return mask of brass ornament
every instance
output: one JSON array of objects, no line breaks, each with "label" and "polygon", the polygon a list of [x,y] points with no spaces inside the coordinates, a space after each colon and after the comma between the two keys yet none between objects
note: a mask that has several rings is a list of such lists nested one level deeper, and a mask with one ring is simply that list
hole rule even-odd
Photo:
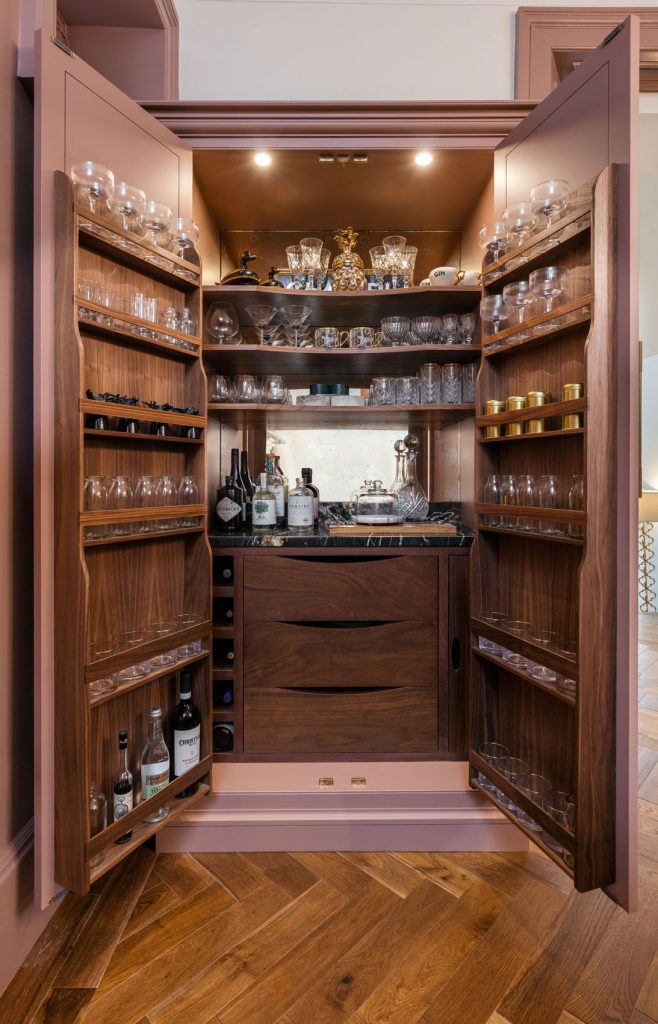
[{"label": "brass ornament", "polygon": [[366,289],[366,280],[363,261],[359,255],[353,251],[358,239],[358,233],[351,227],[338,230],[334,236],[341,253],[335,257],[332,264],[332,277],[334,290],[341,291],[354,291]]}]

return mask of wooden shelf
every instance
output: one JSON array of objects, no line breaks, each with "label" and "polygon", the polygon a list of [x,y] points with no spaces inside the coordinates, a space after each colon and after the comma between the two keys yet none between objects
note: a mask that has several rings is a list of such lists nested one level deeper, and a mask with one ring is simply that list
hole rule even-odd
[{"label": "wooden shelf", "polygon": [[235,588],[231,585],[224,586],[215,584],[212,588],[212,596],[215,598],[233,598],[235,595]]},{"label": "wooden shelf", "polygon": [[[528,274],[538,267],[555,264],[556,258],[572,247],[590,231],[591,221],[592,204],[588,203],[570,212],[551,226],[535,234],[522,246],[508,252],[497,261],[487,266],[486,271],[483,276],[483,285],[489,291],[500,291],[507,283],[523,278],[527,278]],[[575,228],[554,246],[541,253],[529,257],[527,261],[518,267],[505,272],[505,266],[512,260],[527,253],[544,240],[554,237],[589,214],[590,222],[585,226]],[[491,276],[499,274],[494,281]]]},{"label": "wooden shelf", "polygon": [[[213,723],[226,724],[234,724],[235,718],[235,713],[234,708],[221,709],[213,709]],[[219,752],[212,752],[215,754]],[[232,751],[226,753],[232,753]]]},{"label": "wooden shelf", "polygon": [[391,315],[403,315],[412,317],[424,314],[440,314],[450,312],[471,312],[477,308],[481,295],[480,287],[463,286],[443,287],[416,287],[400,289],[345,292],[319,291],[298,291],[256,286],[217,286],[203,288],[204,309],[214,301],[229,301],[236,309],[241,325],[252,326],[246,306],[264,304],[284,308],[289,305],[308,305],[312,310],[308,324],[313,327],[331,325],[343,328],[359,325],[378,326],[382,318]]},{"label": "wooden shelf", "polygon": [[516,435],[503,436],[496,438],[492,438],[480,437],[476,438],[477,444],[494,444],[510,442],[519,442],[561,438],[572,436],[581,436],[585,433],[583,428],[575,428],[571,429],[566,429],[546,430],[540,433],[527,433]]},{"label": "wooden shelf", "polygon": [[[139,421],[161,423],[165,423],[173,426],[205,428],[207,422],[205,416],[180,413],[162,410],[156,410],[146,407],[121,405],[116,403],[99,401],[85,398],[80,400],[80,411],[86,414],[111,417],[121,419],[133,419]],[[94,431],[98,433],[106,433],[106,431]],[[134,435],[125,434],[129,437]]]},{"label": "wooden shelf", "polygon": [[235,634],[235,627],[232,625],[213,625],[212,632],[213,639],[232,639]]},{"label": "wooden shelf", "polygon": [[235,673],[233,668],[218,668],[213,665],[212,672],[212,679],[215,681],[231,681],[234,677]]},{"label": "wooden shelf", "polygon": [[118,685],[116,689],[108,693],[96,695],[88,693],[90,709],[116,699],[133,690],[149,684],[156,680],[179,672],[188,666],[208,658],[212,655],[210,650],[206,650],[198,654],[178,660],[172,665],[157,669],[138,679],[127,681]]},{"label": "wooden shelf", "polygon": [[[535,531],[527,531],[505,527],[496,527],[482,524],[478,524],[478,531],[501,536],[510,536],[519,538],[571,545],[576,546],[582,546],[584,542],[584,538],[575,538],[570,536],[559,534],[548,534]],[[497,506],[500,510],[502,506]]]},{"label": "wooden shelf", "polygon": [[159,444],[180,445],[204,445],[206,441],[202,438],[196,439],[169,436],[163,437],[158,435],[139,433],[131,434],[123,431],[105,430],[98,430],[91,428],[84,428],[83,433],[85,438],[91,441],[101,441],[110,439],[121,439],[126,441],[130,444],[137,444],[145,442],[153,442]]},{"label": "wooden shelf", "polygon": [[[508,336],[503,346],[499,347],[493,339],[498,339],[503,332],[488,336],[482,346],[482,356],[488,359],[506,356],[516,352],[520,349],[529,349],[543,345],[548,342],[553,342],[572,333],[576,329],[591,322],[591,313],[587,312],[574,319],[528,338],[516,338],[513,333]],[[533,319],[527,323],[539,324],[555,318],[555,311]],[[578,300],[579,304],[583,300]],[[574,306],[574,302],[569,305]]]},{"label": "wooden shelf", "polygon": [[485,503],[475,503],[475,513],[480,514],[502,515],[502,514],[553,521],[564,523],[587,524],[587,512],[580,510],[572,510],[559,508],[555,509],[543,508],[532,506],[504,505]]},{"label": "wooden shelf", "polygon": [[[81,333],[102,337],[178,359],[191,360],[198,359],[201,346],[201,338],[185,335],[145,320],[86,301],[76,300],[78,328]],[[138,334],[117,324],[109,325],[88,320],[80,315],[80,308],[93,310],[107,316],[112,316],[125,323],[138,325],[150,331],[157,330],[158,334],[173,339],[186,341],[195,346],[193,350],[186,350],[164,340]]]},{"label": "wooden shelf", "polygon": [[420,422],[425,425],[437,427],[462,420],[474,413],[475,404],[381,406],[323,407],[285,406],[270,404],[227,404],[208,404],[208,416],[217,416],[225,423],[238,427],[250,425],[265,425],[310,428],[345,426],[369,428],[374,425],[382,427],[399,425],[401,421]]},{"label": "wooden shelf", "polygon": [[142,644],[120,650],[107,657],[99,659],[86,663],[86,682],[111,674],[123,668],[147,659],[158,654],[181,646],[190,641],[209,637],[212,625],[209,619],[181,630],[175,630],[155,639],[146,641]]},{"label": "wooden shelf", "polygon": [[578,681],[578,663],[531,642],[520,638],[498,627],[493,626],[474,616],[471,619],[471,631],[477,635],[482,635],[494,641],[500,646],[521,654],[530,660],[550,668],[560,674]]},{"label": "wooden shelf", "polygon": [[106,537],[95,539],[91,539],[85,538],[83,542],[85,548],[98,547],[113,544],[132,542],[143,542],[178,537],[205,532],[205,525],[198,525],[200,526],[179,528],[165,531],[156,531],[145,533],[136,533],[121,535],[111,535]]},{"label": "wooden shelf", "polygon": [[307,378],[327,377],[337,383],[343,382],[342,378],[358,378],[367,383],[374,375],[398,375],[415,374],[423,362],[448,362],[469,363],[479,359],[481,351],[480,345],[413,345],[394,347],[374,347],[370,349],[357,349],[343,348],[331,350],[285,346],[275,347],[267,345],[212,345],[204,344],[203,357],[207,366],[225,374],[255,373],[263,375],[274,374]]},{"label": "wooden shelf", "polygon": [[80,522],[82,526],[101,524],[127,523],[146,520],[159,520],[187,516],[201,516],[207,513],[206,505],[200,504],[137,507],[120,510],[90,511],[84,511],[79,514]]},{"label": "wooden shelf", "polygon": [[521,668],[510,664],[503,659],[490,652],[481,649],[477,643],[472,643],[472,650],[474,654],[514,675],[529,684],[550,694],[557,699],[571,706],[575,706],[576,702],[575,698],[560,692],[555,684],[546,683],[536,679],[528,674]]},{"label": "wooden shelf", "polygon": [[540,418],[545,419],[563,415],[575,414],[584,412],[586,408],[586,398],[548,403],[542,406],[528,407],[522,409],[502,412],[498,414],[478,415],[475,422],[477,427],[483,427],[491,425],[499,425],[526,421]]},{"label": "wooden shelf", "polygon": [[[113,223],[77,205],[74,208],[77,215],[77,226],[80,246],[110,257],[114,261],[176,288],[186,291],[198,289],[201,284],[201,267],[191,263],[160,247],[153,246],[144,238],[125,231]],[[119,239],[124,240],[133,248],[133,252],[121,246]],[[166,267],[153,262],[154,257],[167,263]],[[95,228],[104,233],[100,235]]]}]

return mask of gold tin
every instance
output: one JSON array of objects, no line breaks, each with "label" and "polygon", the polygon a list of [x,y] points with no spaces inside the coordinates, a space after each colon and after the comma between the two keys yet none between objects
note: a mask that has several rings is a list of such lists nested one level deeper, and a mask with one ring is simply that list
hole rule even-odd
[{"label": "gold tin", "polygon": [[550,401],[550,396],[548,393],[541,391],[531,391],[527,393],[526,402],[527,407],[533,407],[545,405]]},{"label": "gold tin", "polygon": [[[570,401],[582,398],[584,395],[584,383],[569,383],[562,386],[562,401]],[[582,414],[578,413],[574,414],[562,415],[562,429],[572,429],[581,428],[583,424]]]},{"label": "gold tin", "polygon": [[526,422],[526,433],[540,433],[544,432],[545,426],[545,419],[532,419],[527,421]]},{"label": "gold tin", "polygon": [[[525,396],[509,396],[506,400],[506,411],[512,411],[524,409],[526,406],[526,400]],[[524,430],[524,422],[514,422],[506,424],[505,436],[517,436],[523,434]]]},{"label": "gold tin", "polygon": [[[485,402],[483,407],[484,415],[497,415],[505,412],[505,402],[500,400],[493,399]],[[497,425],[493,425],[484,427],[484,438],[496,438],[501,436],[501,428]]]}]

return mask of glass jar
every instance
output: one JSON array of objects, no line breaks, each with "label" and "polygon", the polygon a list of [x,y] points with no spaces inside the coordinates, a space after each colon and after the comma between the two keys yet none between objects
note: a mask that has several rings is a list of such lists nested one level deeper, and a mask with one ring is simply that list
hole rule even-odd
[{"label": "glass jar", "polygon": [[386,525],[399,523],[403,521],[396,495],[384,489],[381,480],[366,481],[357,498],[354,518],[357,523]]}]

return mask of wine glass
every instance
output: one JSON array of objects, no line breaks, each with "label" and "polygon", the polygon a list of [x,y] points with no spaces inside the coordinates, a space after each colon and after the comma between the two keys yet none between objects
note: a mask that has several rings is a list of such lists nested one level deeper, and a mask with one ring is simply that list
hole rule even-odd
[{"label": "wine glass", "polygon": [[508,244],[508,234],[506,225],[503,220],[499,220],[483,225],[479,233],[479,244],[484,253],[482,264],[483,269],[488,265],[495,262],[503,256]]},{"label": "wine glass", "polygon": [[503,326],[509,319],[509,310],[502,294],[485,296],[480,303],[480,315],[483,322],[492,325],[489,329],[489,333],[497,333],[505,328]]},{"label": "wine glass", "polygon": [[275,317],[278,311],[276,307],[264,305],[246,306],[246,311],[257,328],[259,332],[260,345],[264,345],[268,344],[273,340],[277,328],[268,330],[267,329]]},{"label": "wine glass", "polygon": [[312,308],[304,305],[296,304],[284,307],[281,311],[285,322],[292,330],[293,341],[294,345],[298,345],[300,338],[300,330],[307,322],[312,312]]},{"label": "wine glass", "polygon": [[382,243],[386,254],[387,271],[393,278],[393,285],[397,286],[397,277],[401,273],[402,259],[402,252],[406,245],[406,236],[391,235],[384,238]]},{"label": "wine glass", "polygon": [[[185,505],[195,505],[199,503],[199,492],[195,477],[190,475],[182,477],[178,490],[178,504]],[[197,525],[195,517],[183,517],[180,521],[181,527],[189,527]]]},{"label": "wine glass", "polygon": [[220,344],[234,344],[239,330],[239,326],[237,314],[234,308],[230,303],[214,302],[210,306],[206,315],[206,332]]},{"label": "wine glass", "polygon": [[321,239],[313,237],[307,237],[300,240],[300,245],[302,252],[302,266],[303,272],[307,274],[307,288],[313,289],[317,287],[317,279],[322,268],[322,255],[323,243]]},{"label": "wine glass", "polygon": [[[537,216],[529,202],[523,202],[508,207],[504,212],[503,221],[513,248],[518,248],[524,245],[530,238],[537,223]],[[519,255],[506,263],[507,268],[512,269],[521,265],[529,260],[527,255]]]},{"label": "wine glass", "polygon": [[[199,240],[200,234],[198,226],[193,220],[185,218],[180,218],[172,217],[170,221],[169,230],[171,240],[176,248],[178,257],[186,260],[190,262],[198,263],[198,258],[195,248]],[[197,258],[193,259],[195,255]]]},{"label": "wine glass", "polygon": [[[108,496],[108,507],[113,510],[119,510],[133,508],[133,490],[129,476],[115,476],[112,480]],[[135,526],[131,523],[117,523],[111,526],[111,532],[116,536],[120,536],[132,533]]]},{"label": "wine glass", "polygon": [[320,256],[320,270],[316,285],[319,290],[324,290],[327,280],[329,268],[329,263],[331,256],[330,250],[326,248],[322,248]]},{"label": "wine glass", "polygon": [[[550,266],[537,269],[530,274],[529,283],[531,291],[537,296],[545,301],[546,312],[550,313],[553,307],[553,303],[566,292],[569,275],[568,269],[562,267]],[[543,328],[557,326],[557,321],[544,322]]]},{"label": "wine glass", "polygon": [[[535,295],[531,290],[528,280],[520,280],[520,281],[508,284],[503,289],[503,298],[506,305],[517,308],[518,314],[518,323],[522,325],[524,321],[526,312],[528,308],[535,300]],[[519,340],[527,337],[527,333],[522,330],[514,336]]]},{"label": "wine glass", "polygon": [[71,178],[76,188],[76,197],[79,204],[85,206],[93,213],[102,213],[107,206],[107,201],[112,197],[114,189],[114,176],[113,171],[102,165],[89,160],[74,164],[71,168]]},{"label": "wine glass", "polygon": [[123,230],[135,233],[141,227],[141,219],[145,211],[146,195],[144,191],[122,180],[115,187],[112,195],[108,201],[109,207],[121,220]]},{"label": "wine glass", "polygon": [[413,287],[413,277],[418,250],[418,248],[413,246],[404,246],[400,253],[400,272],[402,279],[402,287]]},{"label": "wine glass", "polygon": [[[569,186],[567,181],[560,179],[552,179],[541,182],[530,190],[530,200],[533,212],[546,217],[548,228],[552,226],[554,220],[563,215],[567,207],[569,192]],[[556,239],[553,244],[558,244]]]},{"label": "wine glass", "polygon": [[148,240],[152,246],[166,245],[170,238],[170,226],[173,215],[171,208],[164,204],[154,200],[146,200],[142,223],[147,233]]},{"label": "wine glass", "polygon": [[293,279],[292,284],[293,289],[298,290],[301,288],[301,280],[304,272],[303,267],[304,263],[303,256],[303,251],[301,245],[294,245],[286,248],[286,253],[288,265],[290,271]]},{"label": "wine glass", "polygon": [[384,285],[384,278],[387,272],[387,258],[386,251],[383,245],[379,245],[370,249],[371,266],[376,278],[376,284],[378,289],[383,289]]}]

